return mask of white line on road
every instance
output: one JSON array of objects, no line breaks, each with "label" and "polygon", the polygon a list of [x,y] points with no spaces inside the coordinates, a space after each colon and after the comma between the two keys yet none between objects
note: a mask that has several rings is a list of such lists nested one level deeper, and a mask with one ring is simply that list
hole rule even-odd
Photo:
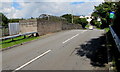
[{"label": "white line on road", "polygon": [[[61,43],[63,43],[63,44],[67,42],[75,37],[79,35],[80,34],[76,34],[76,35],[68,39]],[[83,33],[87,31],[88,30],[84,30],[80,33]]]},{"label": "white line on road", "polygon": [[80,33],[83,33],[87,31],[88,30],[85,30]]},{"label": "white line on road", "polygon": [[79,35],[80,34],[76,34],[76,35],[68,39],[61,43],[63,43],[63,44],[67,42],[75,37]]},{"label": "white line on road", "polygon": [[36,57],[28,62],[17,68],[13,71],[11,72],[14,72],[21,69],[29,64],[43,56],[51,51],[52,50],[49,50],[40,55]]}]

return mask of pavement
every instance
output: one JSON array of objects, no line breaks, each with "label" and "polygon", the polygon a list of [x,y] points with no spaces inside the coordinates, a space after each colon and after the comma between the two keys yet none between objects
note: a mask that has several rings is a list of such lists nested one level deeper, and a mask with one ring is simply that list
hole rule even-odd
[{"label": "pavement", "polygon": [[[94,60],[93,59],[95,58],[91,57],[87,57],[85,54],[85,51],[87,54],[91,54],[91,51],[94,55],[95,52],[94,52],[93,53],[90,48],[89,51],[85,49],[88,47],[93,44],[94,45],[94,43],[88,41],[93,41],[91,40],[96,39],[101,40],[99,39],[102,35],[103,37],[104,30],[66,30],[68,31],[63,31],[51,34],[49,36],[43,37],[40,39],[23,45],[6,50],[2,52],[2,70],[15,70],[13,71],[22,70],[97,70],[95,69],[103,70],[107,68],[104,66],[96,66],[92,64]],[[95,50],[94,49],[94,47],[93,45],[92,47],[92,51],[93,49],[95,51],[96,51],[98,47],[95,48]],[[85,45],[90,45],[86,47],[84,48],[83,46]],[[99,48],[100,49],[100,46],[98,42],[98,45],[96,44]],[[98,60],[94,63],[98,64]],[[83,50],[85,50],[81,53],[79,52]],[[83,53],[84,51],[84,55],[80,55]],[[106,62],[102,63],[101,64],[106,64],[104,63]],[[101,46],[103,46],[102,44]],[[100,65],[100,61],[99,63]]]}]

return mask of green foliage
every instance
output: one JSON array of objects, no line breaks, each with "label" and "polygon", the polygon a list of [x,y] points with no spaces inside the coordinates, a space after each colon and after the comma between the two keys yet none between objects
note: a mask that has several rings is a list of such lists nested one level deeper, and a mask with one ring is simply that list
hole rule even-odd
[{"label": "green foliage", "polygon": [[0,25],[3,26],[8,26],[8,18],[2,13],[0,13]]},{"label": "green foliage", "polygon": [[95,27],[100,28],[102,24],[101,22],[96,20],[97,19],[92,19],[91,24],[92,25],[97,26]]},{"label": "green foliage", "polygon": [[23,20],[23,18],[19,19],[9,19],[9,23],[12,23],[19,22],[19,20]]},{"label": "green foliage", "polygon": [[80,18],[81,22],[80,24],[81,24],[84,29],[85,27],[88,23],[86,18]]},{"label": "green foliage", "polygon": [[75,24],[80,24],[81,23],[81,19],[79,18],[74,18],[73,21]]},{"label": "green foliage", "polygon": [[64,19],[62,17],[54,16],[46,14],[42,14],[36,19],[44,20],[53,21],[57,22],[58,21],[63,21]]},{"label": "green foliage", "polygon": [[116,2],[117,8],[115,15],[116,13],[116,18],[115,18],[113,23],[113,27],[116,33],[120,36],[120,2]]},{"label": "green foliage", "polygon": [[86,18],[80,18],[81,22],[81,24],[87,24],[88,23]]},{"label": "green foliage", "polygon": [[70,14],[66,14],[64,15],[60,16],[64,18],[69,22],[67,23],[72,23],[72,16],[73,18],[73,23],[76,24],[81,24],[84,29],[85,27],[88,23],[86,18],[79,18],[79,16],[77,16]]},{"label": "green foliage", "polygon": [[70,23],[72,23],[72,14],[66,14],[64,15],[60,16],[64,18]]},{"label": "green foliage", "polygon": [[49,20],[54,21],[61,21],[63,19],[61,17],[53,16],[49,16]]},{"label": "green foliage", "polygon": [[9,19],[2,13],[0,13],[0,25],[3,26],[8,27],[8,23],[20,22],[19,21],[19,20],[23,20],[23,18],[19,19],[20,18],[14,19]]},{"label": "green foliage", "polygon": [[0,47],[1,45],[3,49],[4,48],[10,47],[14,45],[20,44],[26,42],[27,42],[41,38],[39,37],[32,37],[26,36],[28,37],[24,39],[24,36],[19,36],[21,37],[17,37],[13,39],[15,41],[12,41],[12,39],[4,40],[0,42]]},{"label": "green foliage", "polygon": [[[112,20],[109,17],[110,12],[112,12],[112,11],[116,11],[116,6],[115,6],[115,3],[112,2],[105,2],[99,5],[99,6],[96,6],[94,7],[95,8],[94,12],[92,13],[92,15],[94,17],[94,20],[92,20],[92,22],[91,22],[94,25],[100,28],[106,28],[109,27],[110,24],[110,20]],[[99,23],[96,21],[98,17],[101,18],[101,23]],[[101,24],[102,23],[102,24]]]},{"label": "green foliage", "polygon": [[34,19],[32,16],[30,19]]},{"label": "green foliage", "polygon": [[85,27],[88,23],[86,18],[74,18],[74,21],[72,21],[76,24],[81,24],[84,29]]}]

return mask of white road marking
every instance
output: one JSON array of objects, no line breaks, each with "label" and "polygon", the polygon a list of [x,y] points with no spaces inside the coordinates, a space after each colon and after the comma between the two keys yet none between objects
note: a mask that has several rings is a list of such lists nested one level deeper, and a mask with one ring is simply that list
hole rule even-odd
[{"label": "white road marking", "polygon": [[[61,43],[63,43],[63,44],[67,42],[75,37],[79,35],[80,34],[76,34],[76,35],[68,39]],[[80,33],[83,33],[87,31],[88,30],[84,30]]]},{"label": "white road marking", "polygon": [[88,30],[85,30],[80,33],[83,33],[87,31]]},{"label": "white road marking", "polygon": [[52,50],[49,50],[36,57],[28,62],[17,68],[13,71],[11,72],[14,72],[21,69],[29,64],[43,56],[51,51]]},{"label": "white road marking", "polygon": [[63,43],[63,44],[67,42],[75,37],[79,35],[80,34],[76,34],[76,35],[68,39],[61,43]]}]

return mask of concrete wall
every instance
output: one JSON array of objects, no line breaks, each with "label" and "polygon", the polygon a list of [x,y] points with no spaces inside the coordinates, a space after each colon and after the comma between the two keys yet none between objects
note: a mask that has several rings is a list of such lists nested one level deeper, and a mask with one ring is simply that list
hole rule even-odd
[{"label": "concrete wall", "polygon": [[20,33],[33,32],[37,32],[37,19],[32,19],[28,20],[21,20],[19,21],[20,25]]},{"label": "concrete wall", "polygon": [[78,24],[65,23],[63,23],[62,26],[62,30],[66,30],[73,29],[82,29],[82,25]]},{"label": "concrete wall", "polygon": [[62,22],[60,21],[54,21],[48,20],[50,21],[46,20],[42,20],[38,19],[37,22],[38,22],[37,26],[37,30],[39,34],[39,35],[43,35],[44,34],[58,31],[62,30]]},{"label": "concrete wall", "polygon": [[82,29],[82,26],[77,24],[72,24],[65,22],[67,21],[58,20],[54,20],[50,19],[52,20],[48,19],[50,20],[40,19],[31,19],[29,20],[22,20],[18,21],[20,22],[20,31],[21,33],[32,32],[38,32],[39,35],[43,35],[48,33],[55,32],[63,30],[74,29]]}]

